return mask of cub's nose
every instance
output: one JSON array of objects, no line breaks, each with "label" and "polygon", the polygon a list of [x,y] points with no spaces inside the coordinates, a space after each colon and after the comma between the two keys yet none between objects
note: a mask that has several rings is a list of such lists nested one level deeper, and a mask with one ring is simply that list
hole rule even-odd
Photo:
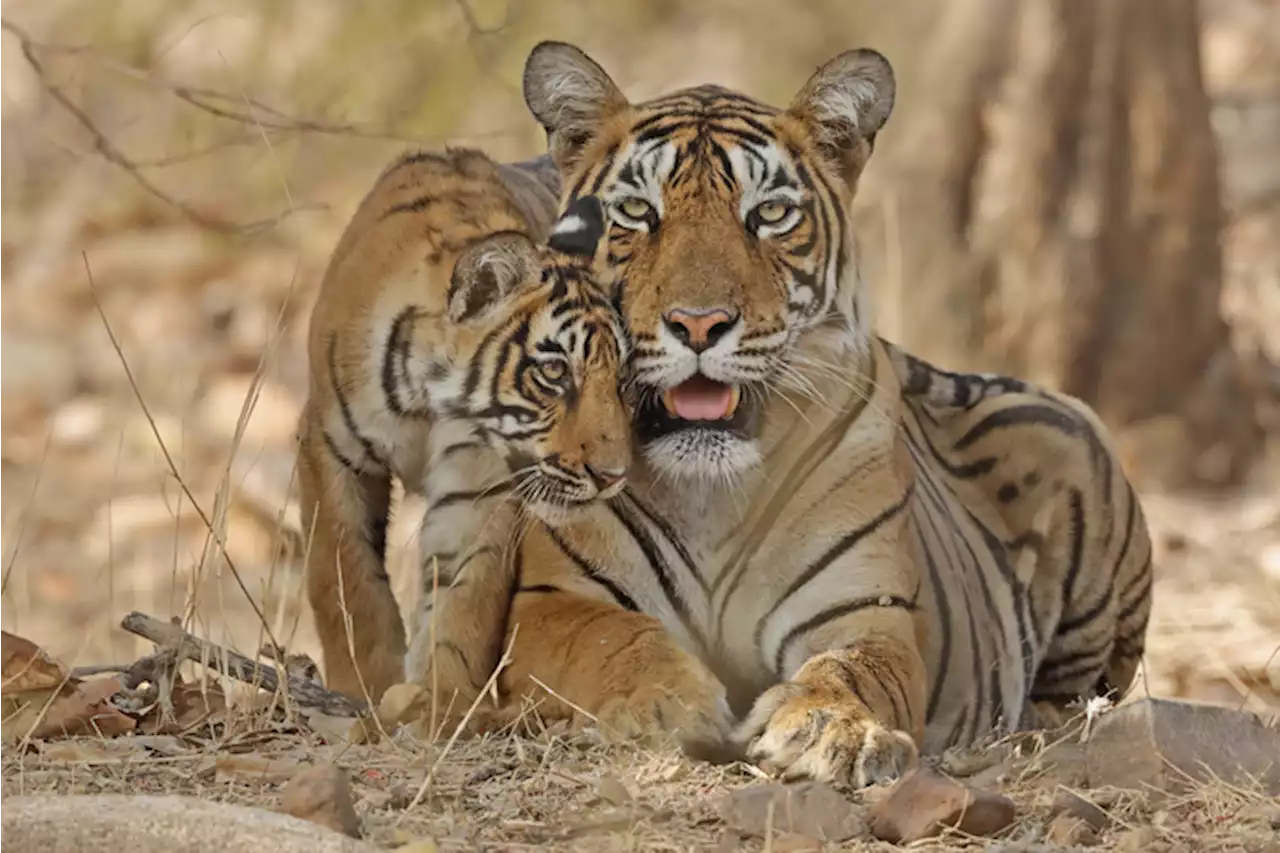
[{"label": "cub's nose", "polygon": [[696,353],[700,353],[712,346],[726,334],[734,328],[740,317],[739,313],[724,308],[696,309],[675,308],[663,316],[664,324],[673,335]]}]

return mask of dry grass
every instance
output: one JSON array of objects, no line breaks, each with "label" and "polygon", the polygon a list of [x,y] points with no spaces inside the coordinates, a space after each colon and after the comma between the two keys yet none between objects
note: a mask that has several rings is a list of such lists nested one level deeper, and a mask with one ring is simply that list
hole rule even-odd
[{"label": "dry grass", "polygon": [[[367,840],[388,849],[421,838],[433,838],[441,850],[497,849],[673,851],[680,850],[770,850],[785,838],[744,838],[720,818],[719,801],[734,791],[759,782],[757,770],[741,765],[719,766],[688,761],[675,751],[652,751],[601,743],[591,730],[570,732],[559,726],[529,734],[500,733],[455,744],[447,761],[439,762],[439,748],[408,741],[343,747],[323,745],[311,734],[270,731],[259,716],[256,726],[244,717],[233,720],[219,738],[144,738],[157,752],[130,741],[75,740],[44,745],[41,752],[7,752],[3,764],[3,794],[135,793],[178,794],[266,808],[278,807],[280,787],[303,764],[334,763],[349,774]],[[1257,789],[1212,780],[1178,796],[1101,788],[1077,793],[1106,812],[1110,825],[1097,837],[1102,849],[1166,851],[1261,851],[1274,849],[1280,808]],[[1054,816],[1053,799],[1058,790],[1051,749],[1003,764],[998,781],[990,769],[981,776],[1017,803],[1018,821],[997,838],[1009,850],[1060,849],[1044,838]],[[986,849],[993,841],[952,835],[911,849],[947,851]],[[869,808],[885,791],[874,789],[848,794],[854,802]],[[841,850],[896,850],[880,842],[848,842]],[[1007,756],[1007,743],[990,748],[995,755]],[[415,790],[428,791],[421,803],[413,804]]]},{"label": "dry grass", "polygon": [[[542,143],[515,90],[520,62],[531,43],[546,36],[581,42],[639,96],[702,78],[743,86],[780,101],[817,62],[852,44],[874,43],[900,67],[904,103],[913,97],[912,51],[932,4],[913,0],[889,17],[865,5],[822,0],[800,9],[753,2],[750,15],[728,2],[635,4],[606,13],[586,2],[390,2],[375,15],[341,2],[285,0],[227,6],[211,0],[115,3],[109,17],[85,0],[13,0],[4,17],[35,41],[29,62],[11,31],[4,35],[3,614],[5,629],[28,636],[71,665],[127,662],[150,650],[115,626],[128,609],[182,617],[190,629],[232,649],[253,650],[272,637],[293,651],[319,654],[301,586],[302,537],[294,493],[292,430],[305,388],[305,330],[312,290],[349,211],[386,159],[410,141],[480,144],[500,157],[528,156]],[[284,724],[247,713],[213,738],[186,738],[154,750],[85,740],[41,750],[3,752],[3,792],[166,791],[272,806],[280,786],[218,771],[218,757],[244,752],[308,762],[335,761],[351,771],[371,838],[385,846],[413,835],[436,836],[443,848],[684,850],[714,848],[726,832],[712,805],[722,793],[757,781],[750,769],[693,764],[669,753],[594,746],[588,735],[497,736],[436,747],[398,743],[335,749]],[[1280,697],[1280,500],[1277,475],[1251,493],[1211,502],[1201,497],[1146,494],[1160,565],[1150,651],[1139,690],[1275,711]],[[1257,794],[1214,783],[1180,802],[1121,795],[1111,843],[1125,849],[1246,850],[1268,835]],[[1265,316],[1280,257],[1265,234],[1280,233],[1280,213],[1269,207],[1227,240],[1233,317]],[[390,535],[392,572],[404,612],[411,612],[419,583],[410,570],[417,502],[401,501]],[[1009,791],[1022,808],[1014,839],[1033,840],[1048,818],[1047,794],[1025,767]],[[630,799],[614,803],[601,794],[601,778],[620,780]],[[1264,343],[1280,354],[1280,332]]]}]

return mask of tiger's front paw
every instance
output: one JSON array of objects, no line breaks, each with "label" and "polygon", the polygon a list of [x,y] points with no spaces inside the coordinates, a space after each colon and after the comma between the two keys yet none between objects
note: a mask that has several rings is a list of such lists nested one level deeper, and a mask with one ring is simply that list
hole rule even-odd
[{"label": "tiger's front paw", "polygon": [[918,750],[912,738],[905,732],[889,729],[876,720],[862,704],[851,697],[796,682],[788,682],[774,687],[761,696],[736,734],[736,739],[745,746],[748,758],[768,772],[781,774],[785,779],[809,778],[819,781],[844,783],[861,788],[899,777],[918,762]]}]

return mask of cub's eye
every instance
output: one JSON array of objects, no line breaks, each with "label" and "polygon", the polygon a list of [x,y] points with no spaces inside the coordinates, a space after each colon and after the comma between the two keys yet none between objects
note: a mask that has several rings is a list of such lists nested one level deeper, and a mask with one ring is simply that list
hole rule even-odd
[{"label": "cub's eye", "polygon": [[562,359],[554,359],[540,362],[538,366],[539,371],[544,379],[552,383],[557,383],[566,377],[568,370],[567,365]]},{"label": "cub's eye", "polygon": [[793,209],[792,205],[779,201],[767,201],[755,207],[755,213],[761,223],[768,224],[776,224],[782,221]]},{"label": "cub's eye", "polygon": [[622,200],[616,204],[616,208],[626,217],[633,220],[643,221],[647,219],[651,213],[653,209],[649,202],[639,198],[631,197]]}]

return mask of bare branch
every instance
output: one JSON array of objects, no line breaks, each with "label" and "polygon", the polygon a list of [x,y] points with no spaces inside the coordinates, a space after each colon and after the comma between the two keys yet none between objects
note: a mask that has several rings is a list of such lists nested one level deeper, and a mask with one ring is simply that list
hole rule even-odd
[{"label": "bare branch", "polygon": [[[274,667],[265,667],[249,658],[183,631],[179,625],[162,621],[146,614],[135,611],[125,615],[120,624],[124,630],[153,642],[163,650],[172,650],[179,658],[198,663],[230,677],[273,693],[281,691],[282,687],[278,670]],[[344,695],[329,690],[318,684],[286,673],[284,686],[293,702],[302,707],[313,708],[332,716],[355,717],[364,710]]]}]

